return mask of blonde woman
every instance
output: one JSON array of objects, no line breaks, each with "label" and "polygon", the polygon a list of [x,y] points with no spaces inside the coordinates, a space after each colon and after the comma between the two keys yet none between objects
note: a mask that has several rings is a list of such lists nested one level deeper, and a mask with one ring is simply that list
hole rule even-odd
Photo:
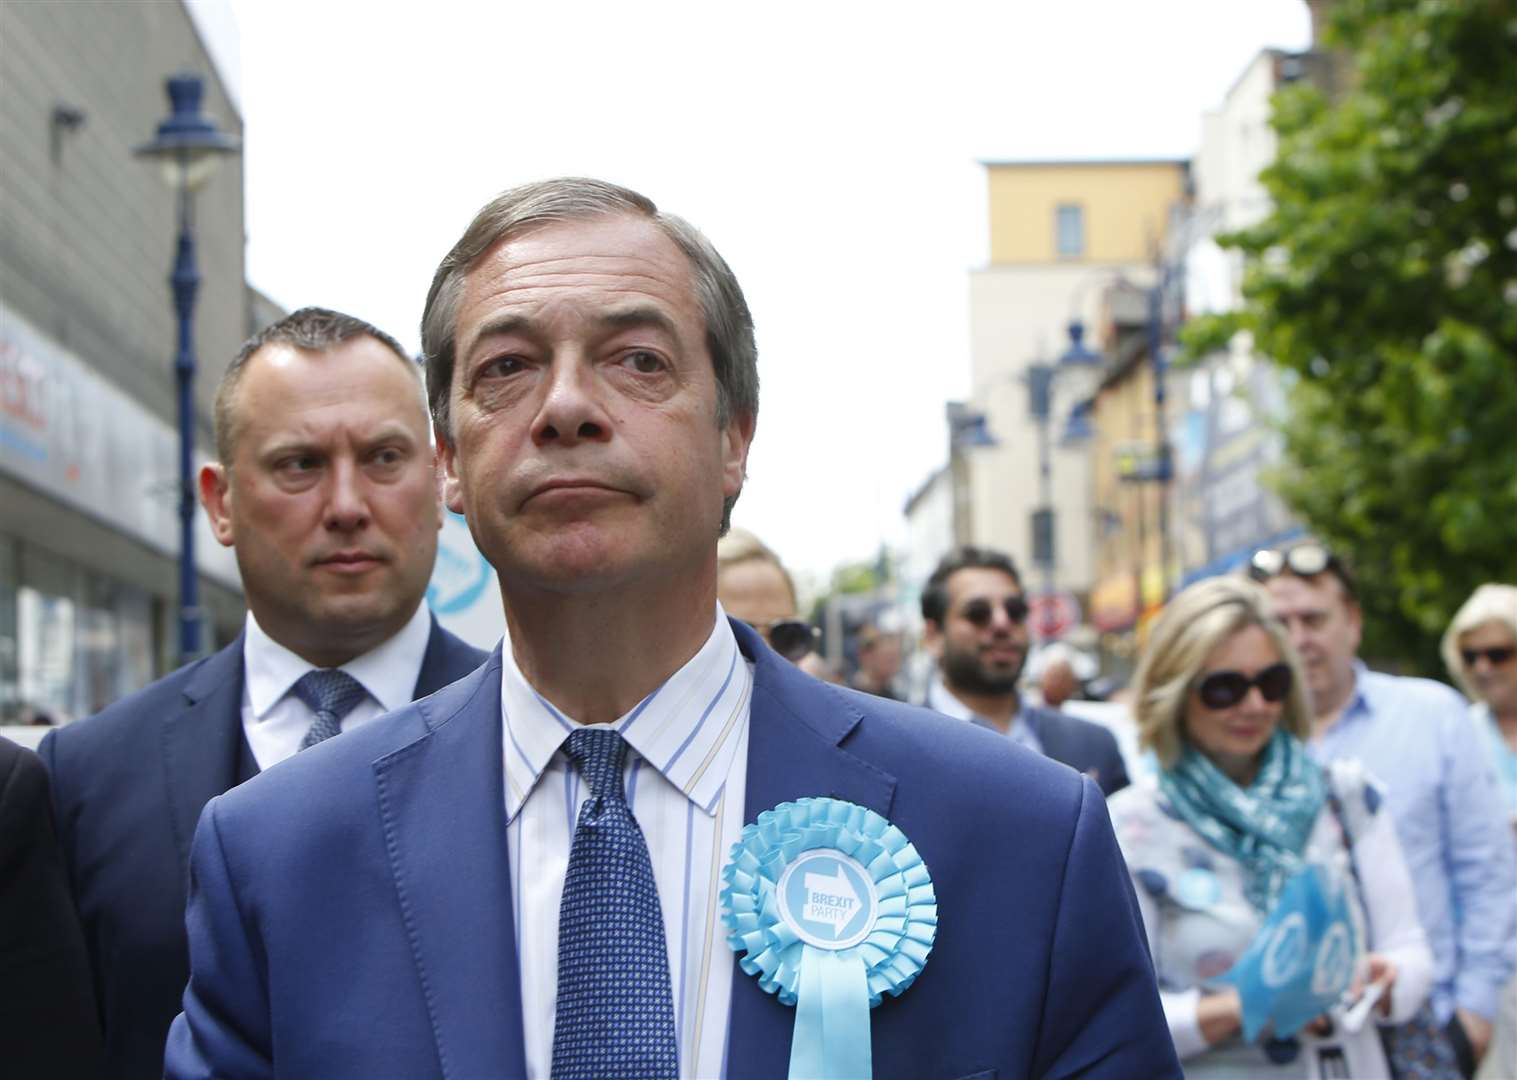
[{"label": "blonde woman", "polygon": [[[1491,760],[1502,787],[1513,828],[1517,831],[1517,586],[1502,584],[1480,585],[1455,615],[1442,640],[1442,651],[1449,673],[1472,699],[1471,717],[1485,738]],[[1482,1080],[1517,1076],[1517,977],[1507,985],[1497,1017],[1492,1042],[1476,1077]]]},{"label": "blonde woman", "polygon": [[1109,808],[1140,902],[1169,1027],[1188,1076],[1390,1076],[1374,1023],[1353,1034],[1322,1020],[1289,1038],[1241,1039],[1241,1002],[1236,990],[1218,980],[1247,950],[1291,877],[1305,865],[1323,865],[1348,883],[1349,908],[1369,952],[1364,975],[1383,988],[1378,1017],[1385,1023],[1405,1022],[1423,1004],[1432,982],[1432,958],[1415,910],[1411,881],[1378,787],[1355,763],[1316,766],[1302,743],[1312,723],[1299,661],[1281,626],[1268,616],[1264,590],[1246,579],[1218,578],[1197,583],[1176,596],[1155,626],[1134,681],[1140,744],[1155,753],[1161,767],[1156,778],[1114,795]]},{"label": "blonde woman", "polygon": [[1488,584],[1480,586],[1458,611],[1442,639],[1442,653],[1450,674],[1473,701],[1470,714],[1487,738],[1492,763],[1503,786],[1512,823],[1517,828],[1517,585]]}]

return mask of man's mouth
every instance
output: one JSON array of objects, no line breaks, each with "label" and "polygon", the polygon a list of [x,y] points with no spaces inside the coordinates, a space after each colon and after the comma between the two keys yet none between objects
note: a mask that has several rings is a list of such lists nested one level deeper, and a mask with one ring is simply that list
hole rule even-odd
[{"label": "man's mouth", "polygon": [[344,550],[329,554],[317,560],[315,565],[341,573],[359,573],[379,565],[383,560],[373,553],[359,550]]}]

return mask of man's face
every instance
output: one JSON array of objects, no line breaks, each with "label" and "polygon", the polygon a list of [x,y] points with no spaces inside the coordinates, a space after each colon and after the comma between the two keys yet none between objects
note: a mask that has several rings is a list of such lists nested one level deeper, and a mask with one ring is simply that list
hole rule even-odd
[{"label": "man's face", "polygon": [[1266,582],[1274,615],[1286,628],[1303,662],[1314,709],[1319,716],[1342,706],[1353,684],[1353,664],[1361,642],[1362,620],[1358,605],[1348,600],[1336,578],[1327,572],[1308,579],[1284,572]]},{"label": "man's face", "polygon": [[331,666],[377,646],[401,628],[420,603],[434,564],[440,513],[425,410],[418,382],[386,346],[364,335],[321,354],[282,344],[268,344],[251,357],[233,396],[233,461],[204,467],[200,477],[201,495],[219,542],[234,548],[249,606],[260,625],[274,639],[314,663]]},{"label": "man's face", "polygon": [[450,390],[452,442],[439,438],[447,506],[466,516],[476,542],[506,583],[552,592],[590,591],[657,578],[691,582],[694,571],[712,574],[724,500],[740,491],[753,424],[747,415],[717,424],[717,385],[687,256],[651,222],[634,216],[608,216],[541,227],[498,244],[467,275],[458,309],[456,363]]},{"label": "man's face", "polygon": [[1003,571],[991,568],[967,568],[956,571],[947,580],[948,605],[941,625],[928,621],[923,638],[929,651],[938,658],[946,686],[951,690],[980,694],[1008,694],[1014,691],[1027,656],[1029,637],[1025,616],[1016,620],[1007,612],[1008,600],[1017,608],[1024,595],[1015,580]]}]

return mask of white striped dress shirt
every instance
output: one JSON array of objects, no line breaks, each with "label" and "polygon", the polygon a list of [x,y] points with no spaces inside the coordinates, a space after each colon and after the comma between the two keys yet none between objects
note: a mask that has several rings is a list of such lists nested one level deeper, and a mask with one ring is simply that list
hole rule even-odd
[{"label": "white striped dress shirt", "polygon": [[[719,921],[721,873],[743,823],[752,667],[742,656],[725,616],[718,605],[713,632],[695,657],[613,725],[630,746],[623,780],[629,803],[648,844],[666,932],[681,1078],[712,1078],[724,1074],[733,957]],[[522,995],[527,1074],[530,1079],[550,1077],[556,997],[559,911],[577,813],[588,792],[560,747],[577,724],[528,685],[508,651],[503,651],[501,689],[508,843]]]}]

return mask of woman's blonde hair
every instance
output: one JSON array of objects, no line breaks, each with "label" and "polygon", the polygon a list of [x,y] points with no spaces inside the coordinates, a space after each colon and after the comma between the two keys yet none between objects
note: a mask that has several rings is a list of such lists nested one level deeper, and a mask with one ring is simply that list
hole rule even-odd
[{"label": "woman's blonde hair", "polygon": [[1267,632],[1292,674],[1292,685],[1284,704],[1281,722],[1285,729],[1303,740],[1310,734],[1312,719],[1301,664],[1282,625],[1269,614],[1267,591],[1253,582],[1239,577],[1217,577],[1194,583],[1174,597],[1154,624],[1134,678],[1134,703],[1140,746],[1153,750],[1164,768],[1172,767],[1179,759],[1185,740],[1183,725],[1187,697],[1210,654],[1235,634],[1252,625]]},{"label": "woman's blonde hair", "polygon": [[1479,586],[1457,612],[1442,638],[1441,649],[1447,669],[1467,695],[1478,700],[1474,686],[1460,652],[1459,638],[1487,622],[1496,622],[1503,625],[1517,639],[1517,586],[1491,583]]},{"label": "woman's blonde hair", "polygon": [[789,592],[793,609],[799,610],[799,599],[794,580],[777,555],[753,533],[740,527],[733,527],[717,543],[718,572],[743,563],[758,562],[770,564],[780,572]]}]

